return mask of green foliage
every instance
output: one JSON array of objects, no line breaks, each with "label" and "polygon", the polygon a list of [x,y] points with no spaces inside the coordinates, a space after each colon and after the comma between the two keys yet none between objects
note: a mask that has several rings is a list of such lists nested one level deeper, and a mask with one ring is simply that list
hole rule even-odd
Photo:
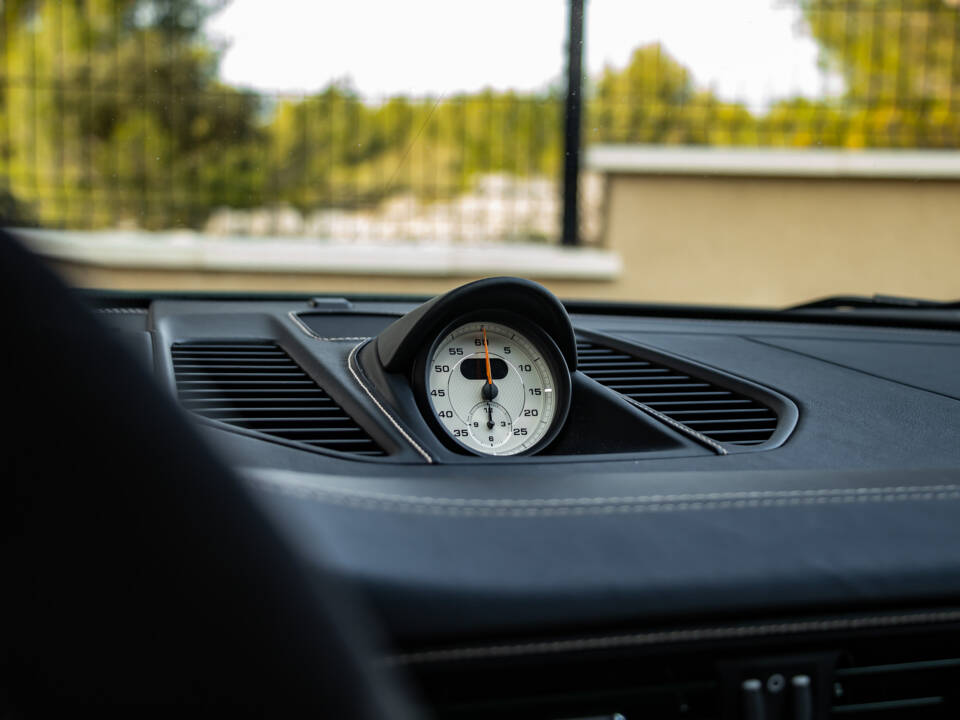
[{"label": "green foliage", "polygon": [[[218,57],[198,33],[204,17],[214,6],[192,0],[90,0],[86,2],[4,2],[4,42],[0,51],[6,74],[2,87],[0,168],[14,197],[34,208],[40,223],[79,226],[132,222],[147,227],[197,224],[208,212],[186,193],[195,187],[204,200],[217,201],[217,187],[197,185],[227,158],[235,157],[241,147],[255,147],[263,134],[256,120],[260,102],[256,96],[216,84]],[[224,196],[236,201],[236,191],[224,189]]]},{"label": "green foliage", "polygon": [[626,68],[619,70],[607,67],[602,73],[588,107],[588,139],[592,141],[664,144],[750,144],[755,138],[755,120],[742,105],[721,102],[712,93],[696,90],[690,72],[667,54],[658,43],[636,49]]},{"label": "green foliage", "polygon": [[[888,0],[803,0],[803,12],[821,49],[821,62],[828,68],[840,73],[845,80],[846,92],[841,104],[818,103],[806,109],[828,128],[827,143],[847,147],[899,147],[960,148],[960,116],[952,105],[960,94],[960,5],[954,0],[901,0],[895,3]],[[791,112],[791,104],[785,103],[779,108],[781,113]]]},{"label": "green foliage", "polygon": [[477,94],[414,100],[402,97],[391,98],[381,104],[366,103],[349,87],[334,85],[309,98],[280,102],[267,128],[271,170],[267,182],[273,200],[305,209],[329,206],[341,207],[374,203],[393,192],[412,191],[427,200],[463,191],[477,173],[503,171],[521,175],[556,171],[560,129],[559,102],[557,96],[486,91]]}]

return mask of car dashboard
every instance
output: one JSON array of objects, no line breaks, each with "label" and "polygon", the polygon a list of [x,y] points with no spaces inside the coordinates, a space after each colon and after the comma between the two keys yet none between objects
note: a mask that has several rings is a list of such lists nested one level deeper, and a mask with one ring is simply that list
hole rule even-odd
[{"label": "car dashboard", "polygon": [[[945,717],[958,707],[960,613],[960,334],[944,327],[869,323],[830,313],[718,313],[582,303],[540,309],[511,296],[494,308],[504,326],[491,361],[483,323],[456,310],[418,328],[408,319],[420,303],[399,298],[229,298],[88,293],[84,299],[180,404],[221,458],[237,472],[287,541],[306,561],[347,577],[386,629],[383,663],[406,675],[436,717],[573,717],[802,718],[849,714],[867,717]],[[521,397],[510,411],[512,361],[502,353],[518,316],[531,340],[530,361],[548,344],[557,352],[535,382],[517,383]],[[430,390],[468,387],[456,424],[443,424]],[[566,408],[558,398],[550,424],[523,411],[547,412],[539,390],[559,388],[568,377]]]}]

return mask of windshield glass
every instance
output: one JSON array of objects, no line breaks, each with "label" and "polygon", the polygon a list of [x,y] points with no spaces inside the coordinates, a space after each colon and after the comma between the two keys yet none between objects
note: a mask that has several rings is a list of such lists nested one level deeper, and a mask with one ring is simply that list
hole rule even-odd
[{"label": "windshield glass", "polygon": [[429,294],[487,275],[520,275],[539,280],[563,297],[678,303],[783,306],[827,295],[900,295],[945,300],[960,297],[960,6],[956,0],[675,0],[375,1],[321,3],[310,0],[1,0],[0,30],[0,213],[4,223],[76,285],[137,290],[212,290]]}]

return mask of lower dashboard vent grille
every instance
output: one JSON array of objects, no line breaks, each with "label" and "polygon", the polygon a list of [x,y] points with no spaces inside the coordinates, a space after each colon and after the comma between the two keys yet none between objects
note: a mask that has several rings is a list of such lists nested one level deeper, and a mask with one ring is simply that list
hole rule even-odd
[{"label": "lower dashboard vent grille", "polygon": [[[960,659],[953,653],[960,638],[955,624],[891,633],[865,628],[841,639],[835,635],[812,644],[811,637],[766,639],[758,646],[743,638],[704,642],[691,647],[624,648],[597,654],[579,652],[552,653],[548,662],[544,655],[481,657],[464,663],[430,662],[409,669],[438,720],[486,720],[490,718],[605,718],[650,718],[684,720],[720,720],[724,718],[862,718],[866,720],[944,720],[960,716]],[[745,712],[745,682],[750,677],[760,681],[760,694]],[[796,688],[809,688],[808,703],[797,703]],[[806,676],[806,685],[793,681]]]},{"label": "lower dashboard vent grille", "polygon": [[832,712],[835,718],[846,716],[888,718],[935,718],[952,716],[956,709],[956,690],[960,685],[960,658],[837,668],[833,685],[834,695]]},{"label": "lower dashboard vent grille", "polygon": [[749,446],[762,444],[770,439],[776,429],[778,420],[776,413],[754,399],[688,374],[607,346],[577,340],[578,369],[586,375],[609,388],[650,407],[720,443]]},{"label": "lower dashboard vent grille", "polygon": [[361,427],[311,378],[296,363],[279,345],[270,341],[241,341],[219,342],[179,342],[172,346],[173,365],[179,397],[185,407],[198,415],[241,428],[319,448],[366,456],[381,456],[386,454]]}]

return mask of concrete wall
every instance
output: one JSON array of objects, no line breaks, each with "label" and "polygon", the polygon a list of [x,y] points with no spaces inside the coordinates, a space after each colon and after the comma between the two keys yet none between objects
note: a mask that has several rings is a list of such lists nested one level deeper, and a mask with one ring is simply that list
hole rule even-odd
[{"label": "concrete wall", "polygon": [[615,174],[608,177],[605,241],[619,253],[625,270],[619,281],[601,295],[664,301],[767,305],[780,306],[831,294],[885,294],[948,299],[960,298],[960,182],[931,180],[705,177]]},{"label": "concrete wall", "polygon": [[170,290],[277,291],[312,293],[437,293],[476,278],[494,275],[515,275],[537,279],[567,298],[585,294],[584,288],[598,288],[617,280],[623,269],[617,254],[598,247],[566,248],[555,244],[489,243],[478,244],[395,242],[374,243],[325,239],[271,237],[219,237],[191,231],[156,232],[112,230],[94,232],[19,228],[13,232],[54,265],[74,285],[133,290],[165,289]]},{"label": "concrete wall", "polygon": [[[128,269],[108,268],[53,260],[53,267],[71,283],[77,286],[131,290],[248,291],[314,293],[407,294],[426,295],[437,294],[482,277],[505,273],[461,274],[445,277],[392,276],[352,274],[241,272],[197,272],[148,269]],[[607,293],[618,284],[614,281],[588,281],[541,277],[535,272],[516,273],[538,281],[550,288],[553,292],[564,298],[583,298],[608,297]],[[627,300],[629,295],[624,291],[620,297]]]}]

